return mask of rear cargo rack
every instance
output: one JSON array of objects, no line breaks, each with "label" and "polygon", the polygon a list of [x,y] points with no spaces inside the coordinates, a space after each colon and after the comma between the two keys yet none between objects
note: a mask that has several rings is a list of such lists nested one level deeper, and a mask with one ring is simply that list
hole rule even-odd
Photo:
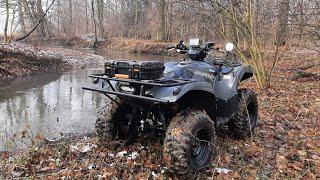
[{"label": "rear cargo rack", "polygon": [[[93,74],[88,76],[91,78],[105,80],[109,85],[111,90],[106,90],[94,88],[83,87],[82,89],[97,92],[99,92],[105,95],[112,100],[114,101],[116,100],[109,95],[113,95],[125,97],[137,99],[149,101],[161,103],[169,103],[169,100],[157,98],[150,97],[145,95],[146,89],[146,87],[172,87],[184,85],[194,82],[195,82],[195,80],[173,79],[168,79],[146,80],[142,80],[138,81],[133,79],[129,79],[115,78],[109,77],[105,74]],[[139,94],[127,93],[121,92],[114,87],[110,81],[113,81],[129,83],[130,85],[134,85],[139,90]]]},{"label": "rear cargo rack", "polygon": [[135,84],[147,85],[161,87],[171,87],[183,85],[193,82],[195,81],[191,80],[175,79],[174,80],[168,79],[150,80],[144,80],[138,81],[131,79],[112,78],[111,78],[104,75],[95,74],[93,75],[89,75],[89,77],[93,78],[106,80],[108,81],[112,80],[113,81],[125,82]]},{"label": "rear cargo rack", "polygon": [[114,95],[120,96],[133,98],[142,100],[151,101],[162,103],[169,103],[169,101],[168,100],[155,98],[144,96],[130,94],[114,91],[101,90],[92,88],[89,88],[83,87],[84,90],[94,91],[95,92],[99,92],[104,94],[108,96],[107,97],[114,101],[114,99],[113,98],[109,96],[109,94]]}]

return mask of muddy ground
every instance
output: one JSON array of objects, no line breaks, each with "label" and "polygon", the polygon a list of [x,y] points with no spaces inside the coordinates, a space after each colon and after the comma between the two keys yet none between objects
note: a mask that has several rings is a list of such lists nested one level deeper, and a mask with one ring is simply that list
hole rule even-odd
[{"label": "muddy ground", "polygon": [[[281,57],[272,75],[271,84],[269,90],[258,90],[253,80],[246,82],[242,87],[254,89],[258,93],[259,105],[259,124],[253,138],[245,140],[240,140],[230,137],[227,131],[219,132],[217,144],[219,148],[217,155],[208,168],[194,175],[196,179],[272,179],[320,179],[320,77],[319,54],[308,51],[287,50]],[[31,177],[45,179],[72,178],[139,179],[169,179],[176,176],[169,173],[162,160],[162,147],[161,138],[151,137],[142,137],[132,145],[124,148],[111,141],[109,147],[100,147],[95,136],[91,137],[85,137],[71,141],[59,141],[55,143],[43,144],[39,147],[35,146],[27,151],[7,153],[1,153],[0,166],[0,178],[16,178]],[[307,72],[308,76],[300,75]],[[269,66],[272,62],[270,57]]]},{"label": "muddy ground", "polygon": [[37,73],[54,72],[60,72],[66,70],[70,68],[84,68],[87,66],[101,66],[105,60],[102,56],[95,55],[84,52],[76,51],[63,48],[51,48],[43,46],[33,46],[25,44],[19,43],[3,44],[3,42],[0,46],[0,80],[6,80],[18,77],[27,76]]}]

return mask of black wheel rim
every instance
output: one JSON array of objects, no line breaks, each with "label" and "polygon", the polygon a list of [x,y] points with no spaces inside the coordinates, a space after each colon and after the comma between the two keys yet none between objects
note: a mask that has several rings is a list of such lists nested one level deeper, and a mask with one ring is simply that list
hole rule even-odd
[{"label": "black wheel rim", "polygon": [[194,167],[198,169],[203,167],[207,164],[212,152],[211,147],[211,138],[212,138],[206,129],[199,129],[195,135],[195,139],[196,139],[191,152],[192,163],[194,166]]},{"label": "black wheel rim", "polygon": [[119,141],[124,145],[130,143],[130,141],[132,137],[134,129],[132,124],[129,123],[129,122],[132,117],[128,116],[125,116],[128,114],[126,114],[119,120],[121,121],[115,122],[116,127],[115,128],[116,132],[116,136]]},{"label": "black wheel rim", "polygon": [[131,131],[133,130],[130,125],[126,124],[122,122],[122,123],[119,124],[118,131],[118,135],[119,139],[122,143],[123,144],[128,144],[126,143],[130,142],[131,136],[132,138],[132,133]]}]

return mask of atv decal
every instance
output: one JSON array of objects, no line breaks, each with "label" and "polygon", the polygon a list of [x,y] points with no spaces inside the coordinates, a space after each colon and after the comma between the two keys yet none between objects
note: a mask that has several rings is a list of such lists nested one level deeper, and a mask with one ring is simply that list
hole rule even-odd
[{"label": "atv decal", "polygon": [[209,73],[202,72],[198,71],[194,71],[194,75],[195,74],[199,76],[201,76],[211,79],[215,78],[214,77],[214,75]]}]

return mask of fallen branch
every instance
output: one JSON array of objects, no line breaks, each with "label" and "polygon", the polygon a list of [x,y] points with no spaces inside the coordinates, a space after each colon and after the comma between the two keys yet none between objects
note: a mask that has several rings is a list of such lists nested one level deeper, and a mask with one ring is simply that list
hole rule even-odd
[{"label": "fallen branch", "polygon": [[319,75],[312,73],[304,71],[297,71],[293,77],[292,76],[291,80],[295,80],[293,81],[300,79],[300,78],[315,77]]},{"label": "fallen branch", "polygon": [[285,68],[279,68],[279,70],[292,71],[301,70],[299,71],[304,70],[305,70],[315,67],[320,66],[320,63],[315,63],[317,64],[306,65],[308,66],[297,67],[289,68],[283,69]]}]

